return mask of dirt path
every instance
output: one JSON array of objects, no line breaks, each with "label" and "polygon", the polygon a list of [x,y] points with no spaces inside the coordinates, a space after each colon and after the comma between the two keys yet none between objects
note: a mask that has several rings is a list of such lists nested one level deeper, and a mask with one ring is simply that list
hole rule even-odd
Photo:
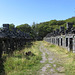
[{"label": "dirt path", "polygon": [[42,60],[39,62],[45,65],[39,70],[39,75],[66,75],[64,74],[65,70],[64,67],[62,65],[62,59],[60,59],[60,57],[55,53],[46,49],[41,41],[40,50],[42,53]]}]

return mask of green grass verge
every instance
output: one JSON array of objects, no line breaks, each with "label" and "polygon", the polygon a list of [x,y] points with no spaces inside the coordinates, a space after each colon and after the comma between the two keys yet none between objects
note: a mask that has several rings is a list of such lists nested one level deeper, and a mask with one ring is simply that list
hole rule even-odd
[{"label": "green grass verge", "polygon": [[[58,57],[60,57],[62,60],[63,65],[62,63],[62,65],[65,69],[65,75],[75,75],[75,53],[69,52],[65,49],[61,47],[51,44],[45,41],[43,41],[45,47],[49,50],[54,52],[58,54],[57,58]],[[61,66],[59,64],[55,63],[56,65]]]},{"label": "green grass verge", "polygon": [[[25,46],[25,49],[18,51],[18,50],[14,52],[12,56],[9,57],[6,55],[3,55],[4,58],[6,56],[6,61],[4,62],[4,66],[6,74],[9,75],[36,75],[36,74],[38,71],[42,66],[42,63],[41,65],[40,61],[42,58],[41,57],[41,53],[39,49],[40,44],[41,43],[37,41],[32,43],[33,45],[31,47],[28,45]],[[28,55],[24,54],[29,51],[31,51],[33,55],[26,56]]]}]

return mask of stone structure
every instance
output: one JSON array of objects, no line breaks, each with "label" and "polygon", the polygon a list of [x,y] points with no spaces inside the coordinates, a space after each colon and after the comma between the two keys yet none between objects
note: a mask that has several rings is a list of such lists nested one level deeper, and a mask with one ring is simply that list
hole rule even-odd
[{"label": "stone structure", "polygon": [[44,37],[44,40],[48,42],[56,45],[61,46],[64,48],[65,48],[69,51],[73,51],[71,52],[75,53],[75,28],[73,28],[73,23],[67,23],[67,28],[68,29],[64,30],[64,27],[60,27],[60,30],[56,29],[55,33],[55,37],[54,34],[52,36],[51,33],[48,33],[46,37]]},{"label": "stone structure", "polygon": [[14,50],[18,49],[24,46],[27,40],[28,41],[32,39],[30,37],[29,34],[27,34],[18,30],[15,28],[13,28],[10,32],[9,28],[9,24],[3,24],[3,29],[0,30],[0,59],[2,55],[2,53],[12,54]]}]

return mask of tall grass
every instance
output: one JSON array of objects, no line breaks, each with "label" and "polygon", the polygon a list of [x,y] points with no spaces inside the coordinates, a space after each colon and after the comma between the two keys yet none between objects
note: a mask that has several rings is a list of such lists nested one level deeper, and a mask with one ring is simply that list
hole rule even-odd
[{"label": "tall grass", "polygon": [[[40,67],[41,69],[41,65],[40,61],[42,58],[41,57],[41,53],[39,49],[40,42],[33,42],[32,44],[34,45],[31,46],[27,44],[25,47],[25,49],[18,51],[18,50],[14,52],[12,56],[8,57],[7,55],[6,57],[6,61],[4,63],[5,71],[7,75],[36,75],[36,74],[39,69]],[[29,52],[27,51],[31,51],[32,54],[30,55],[26,55],[26,52]]]}]

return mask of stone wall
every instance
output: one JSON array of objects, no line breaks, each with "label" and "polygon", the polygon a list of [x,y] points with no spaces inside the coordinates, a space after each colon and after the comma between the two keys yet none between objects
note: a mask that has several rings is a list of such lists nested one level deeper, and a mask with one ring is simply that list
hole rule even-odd
[{"label": "stone wall", "polygon": [[63,46],[61,47],[68,49],[66,50],[71,51],[72,50],[74,54],[75,52],[75,35],[69,34],[70,35],[65,35],[53,37],[47,37],[49,38],[45,37],[44,40],[52,44],[58,45],[59,46]]},{"label": "stone wall", "polygon": [[[72,51],[73,53],[75,53],[75,31],[72,26],[73,26],[72,23],[67,23],[67,29],[62,31],[62,29],[61,29],[61,31],[58,32],[59,32],[52,35],[52,33],[51,33],[51,36],[50,33],[46,35],[46,37],[44,37],[44,40],[52,44],[54,44],[62,47],[67,49],[68,51]],[[62,27],[61,28],[62,28]]]},{"label": "stone wall", "polygon": [[15,28],[13,28],[10,32],[9,28],[9,24],[3,24],[3,27],[0,31],[0,59],[2,55],[2,53],[12,54],[14,50],[21,49],[26,43],[27,42],[31,40],[31,38],[29,34],[25,33],[20,31]]}]

